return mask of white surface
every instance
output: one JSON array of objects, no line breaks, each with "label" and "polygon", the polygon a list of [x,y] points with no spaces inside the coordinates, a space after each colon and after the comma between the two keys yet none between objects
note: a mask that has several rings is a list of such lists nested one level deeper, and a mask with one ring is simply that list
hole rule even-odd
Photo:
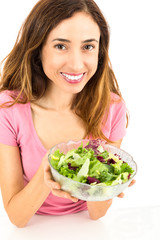
[{"label": "white surface", "polygon": [[98,240],[96,239],[105,240],[160,240],[160,206],[153,206],[137,207],[117,209],[110,208],[105,216],[100,219],[96,221],[90,220],[88,216],[88,212],[86,211],[75,214],[68,215],[62,216],[43,216],[37,215],[33,216],[28,225],[24,228],[18,228],[12,224],[9,220],[7,215],[4,210],[2,206],[2,200],[0,196],[0,207],[1,211],[0,218],[0,240],[42,240],[46,239],[63,240]]},{"label": "white surface", "polygon": [[[13,227],[5,217],[0,216],[0,231],[6,232],[6,239],[17,239],[12,237],[12,235],[19,237],[23,235],[23,239],[29,239],[30,236],[38,236],[37,239],[44,239],[45,233],[50,237],[56,235],[56,239],[63,239],[66,234],[68,237],[76,234],[75,240],[87,234],[86,240],[91,235],[90,240],[100,236],[108,240],[112,238],[118,240],[123,239],[150,239],[159,240],[153,236],[158,232],[158,225],[160,221],[159,208],[154,207],[160,205],[159,184],[160,155],[159,150],[160,121],[159,94],[160,73],[159,68],[160,44],[160,36],[159,25],[160,21],[159,4],[159,0],[136,0],[132,1],[124,0],[96,0],[105,15],[107,19],[111,30],[110,53],[110,58],[124,98],[130,113],[130,122],[127,134],[121,147],[132,155],[138,166],[138,172],[136,177],[137,183],[134,187],[130,188],[125,191],[125,199],[120,199],[116,198],[108,215],[102,221],[94,222],[87,221],[85,214],[61,217],[56,218],[35,216],[31,222],[29,228],[17,230]],[[23,1],[19,0],[6,0],[0,2],[0,61],[4,58],[13,47],[19,28],[33,6],[38,1],[34,0]],[[0,212],[4,211],[0,204]],[[47,224],[51,227],[47,229]],[[121,237],[126,234],[125,238]],[[149,208],[146,206],[154,206]],[[120,236],[117,235],[120,231]]]},{"label": "white surface", "polygon": [[104,240],[150,240],[160,240],[160,206],[158,207],[153,207],[129,208],[116,210],[110,209],[106,216],[99,220],[95,221],[89,220],[87,211],[76,214],[63,216],[43,216],[35,215],[30,221],[26,228],[18,228],[11,224],[8,219],[6,215],[0,215],[0,232],[1,240],[41,240],[47,239],[66,240],[88,240],[95,240],[99,239]]}]

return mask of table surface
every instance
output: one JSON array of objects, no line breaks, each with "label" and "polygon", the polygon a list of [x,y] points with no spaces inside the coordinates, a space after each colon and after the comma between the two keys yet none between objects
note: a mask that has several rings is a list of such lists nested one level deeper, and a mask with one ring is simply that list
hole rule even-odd
[{"label": "table surface", "polygon": [[95,240],[99,239],[104,240],[152,240],[160,240],[160,206],[152,206],[150,207],[142,207],[118,209],[110,209],[106,215],[102,218],[96,221],[90,220],[86,211],[75,214],[62,216],[43,216],[37,215],[33,216],[33,217],[25,228],[18,228],[12,224],[10,222],[6,214],[0,214],[0,239],[3,240],[37,240],[42,240],[50,238],[58,240],[83,240]]}]

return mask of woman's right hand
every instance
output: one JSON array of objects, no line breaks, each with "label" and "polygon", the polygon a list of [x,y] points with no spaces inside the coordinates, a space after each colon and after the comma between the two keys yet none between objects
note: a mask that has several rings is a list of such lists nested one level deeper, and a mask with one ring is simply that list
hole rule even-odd
[{"label": "woman's right hand", "polygon": [[74,202],[76,202],[79,200],[76,198],[71,196],[69,193],[62,190],[61,191],[61,187],[60,184],[53,180],[53,179],[50,168],[48,161],[48,152],[43,159],[43,160],[42,164],[43,162],[44,176],[44,180],[45,184],[49,187],[53,195],[60,197],[69,199]]}]

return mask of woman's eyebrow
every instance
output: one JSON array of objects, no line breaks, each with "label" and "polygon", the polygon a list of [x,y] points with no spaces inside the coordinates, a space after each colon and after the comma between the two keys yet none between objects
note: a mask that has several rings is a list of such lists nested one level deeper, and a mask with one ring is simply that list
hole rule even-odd
[{"label": "woman's eyebrow", "polygon": [[71,41],[66,39],[60,38],[55,38],[57,39],[53,39],[52,42],[55,41],[67,42],[71,42]]},{"label": "woman's eyebrow", "polygon": [[82,43],[93,42],[94,41],[98,43],[99,41],[95,39],[87,39],[89,40],[82,41]]},{"label": "woman's eyebrow", "polygon": [[[59,38],[55,38],[57,39],[53,39],[52,42],[54,41],[67,42],[71,43],[71,41],[67,39]],[[96,42],[98,43],[99,41],[93,38],[94,39],[89,39],[82,41],[82,43],[86,43],[95,41]]]}]

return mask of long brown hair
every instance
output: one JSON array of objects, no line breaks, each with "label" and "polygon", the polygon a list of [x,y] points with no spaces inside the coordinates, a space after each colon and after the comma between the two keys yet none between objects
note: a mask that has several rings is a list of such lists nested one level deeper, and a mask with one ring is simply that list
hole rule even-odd
[{"label": "long brown hair", "polygon": [[[120,96],[121,100],[121,94],[114,74],[110,62],[108,54],[110,33],[109,32],[109,27],[104,17],[96,3],[92,0],[40,0],[34,7],[28,16],[21,28],[12,51],[10,53],[4,60],[4,65],[1,78],[0,87],[0,92],[6,90],[13,90],[19,93],[16,96],[12,94],[13,102],[9,102],[11,106],[18,102],[24,104],[30,101],[34,101],[39,99],[44,95],[47,88],[48,79],[43,70],[40,58],[40,54],[42,46],[51,30],[56,27],[59,23],[65,19],[72,17],[75,12],[87,12],[99,26],[101,35],[100,37],[99,58],[98,67],[96,72],[81,92],[76,95],[72,106],[76,112],[83,120],[86,126],[86,136],[91,134],[95,138],[102,138],[107,140],[102,131],[102,124],[106,121],[111,101],[110,96],[110,92],[113,92]],[[0,106],[2,107],[6,107],[6,103]]]}]

